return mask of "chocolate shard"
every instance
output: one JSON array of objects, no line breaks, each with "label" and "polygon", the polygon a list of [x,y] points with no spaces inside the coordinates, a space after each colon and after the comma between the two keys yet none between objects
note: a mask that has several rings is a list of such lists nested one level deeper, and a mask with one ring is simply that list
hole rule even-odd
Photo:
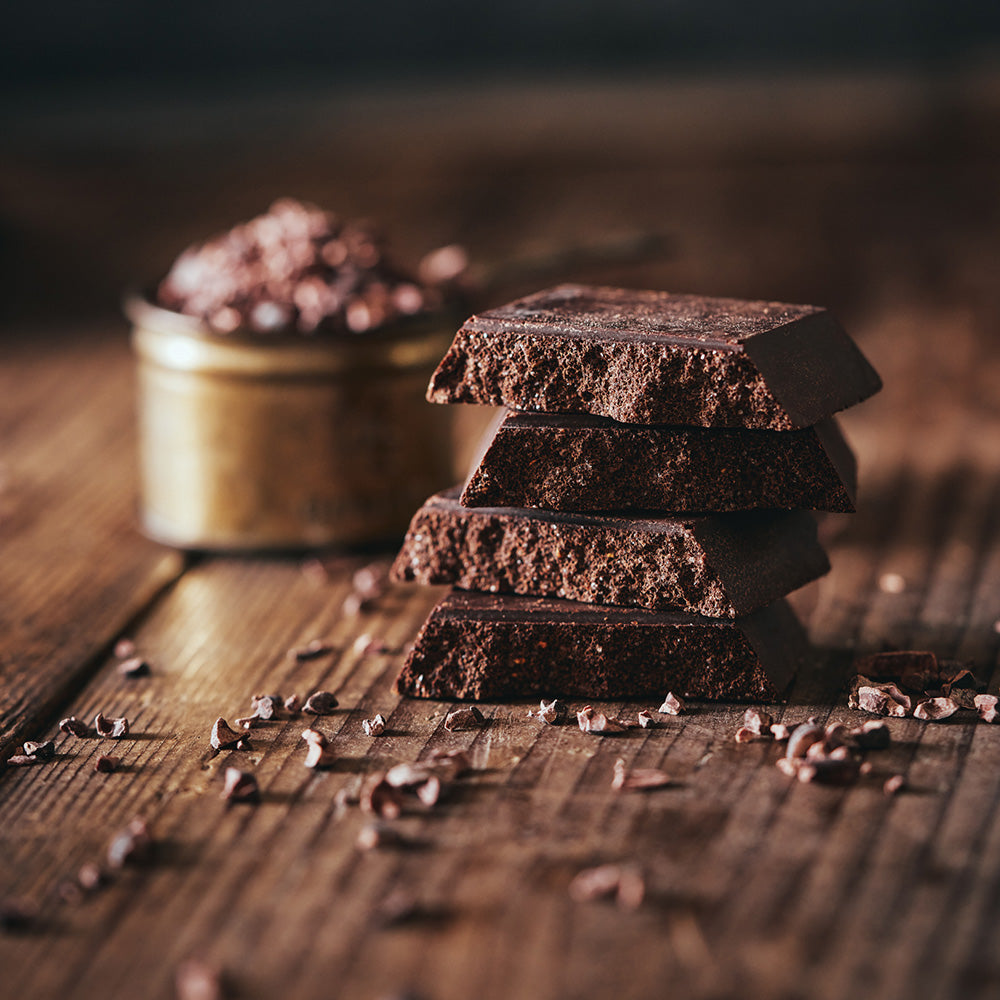
[{"label": "chocolate shard", "polygon": [[656,698],[667,688],[692,698],[771,701],[781,700],[807,650],[805,635],[789,605],[782,600],[736,621],[708,618],[675,612],[655,612],[537,598],[511,597],[453,591],[438,604],[425,623],[396,681],[398,693],[419,697],[500,701],[545,696],[607,700]]},{"label": "chocolate shard", "polygon": [[432,378],[427,395],[431,402],[503,405],[530,411],[590,413],[628,423],[663,423],[784,430],[809,426],[876,393],[882,382],[857,347],[825,309],[809,306],[564,284],[474,316],[463,325]]},{"label": "chocolate shard", "polygon": [[510,412],[505,416],[465,486],[459,502],[468,507],[505,506],[585,513],[650,512],[693,513],[742,511],[763,508],[854,512],[856,469],[854,457],[833,418],[806,429],[789,431],[711,429],[662,425],[649,426],[627,425],[588,415]]},{"label": "chocolate shard", "polygon": [[391,573],[396,580],[426,584],[449,584],[459,589],[567,598],[576,601],[660,609],[676,608],[711,617],[734,617],[756,610],[828,572],[829,562],[817,539],[815,519],[806,511],[755,511],[717,516],[628,519],[504,507],[468,508],[458,502],[460,487],[430,497],[414,516]]}]

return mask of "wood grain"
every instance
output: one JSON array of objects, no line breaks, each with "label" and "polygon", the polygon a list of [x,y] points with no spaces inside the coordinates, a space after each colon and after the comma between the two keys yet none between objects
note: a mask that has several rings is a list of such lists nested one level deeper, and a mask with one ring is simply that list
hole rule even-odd
[{"label": "wood grain", "polygon": [[[844,790],[789,782],[773,765],[778,747],[732,741],[743,709],[701,705],[653,730],[600,738],[526,718],[526,705],[487,705],[484,729],[447,733],[444,704],[399,699],[390,688],[403,653],[438,594],[394,587],[363,617],[342,612],[359,559],[341,556],[319,584],[289,558],[180,562],[131,531],[130,363],[123,339],[75,329],[64,340],[13,340],[0,372],[6,489],[0,493],[3,685],[0,698],[6,743],[47,732],[60,715],[126,714],[131,735],[118,743],[59,736],[55,762],[0,772],[0,896],[36,903],[41,918],[31,934],[0,934],[0,992],[23,998],[171,997],[177,963],[198,954],[224,968],[234,996],[387,998],[408,989],[439,1000],[672,996],[761,1000],[994,996],[1000,983],[1000,730],[959,718],[939,725],[892,719],[894,743],[860,784]],[[618,222],[670,228],[678,255],[601,276],[629,284],[822,301],[834,305],[886,380],[883,394],[843,417],[861,464],[859,514],[823,519],[833,572],[793,597],[817,649],[779,717],[858,720],[843,690],[855,653],[908,645],[971,661],[984,678],[996,672],[1000,634],[1000,437],[997,270],[995,148],[962,131],[995,115],[987,101],[936,145],[940,122],[912,122],[880,143],[870,131],[819,117],[803,154],[789,131],[769,148],[751,128],[746,158],[727,140],[695,164],[676,149],[664,167],[664,137],[637,136],[626,157],[611,157],[584,111],[559,134],[575,136],[565,149],[509,122],[504,148],[462,145],[460,117],[435,125],[451,143],[400,164],[380,157],[299,159],[282,173],[265,157],[249,164],[209,215],[221,222],[280,176],[322,195],[336,180],[351,203],[366,204],[369,188],[392,189],[391,211],[414,232],[465,233],[474,247],[531,251],[531,232],[570,241]],[[478,764],[434,810],[411,809],[397,822],[409,846],[360,852],[355,839],[368,818],[336,797],[386,765],[462,746]],[[305,769],[300,716],[254,729],[250,752],[207,753],[212,720],[246,714],[253,692],[306,693],[321,686],[336,692],[342,707],[314,724],[331,735],[338,762],[322,774]],[[148,818],[161,849],[151,866],[118,872],[106,888],[75,904],[61,900],[60,887],[135,815]],[[585,865],[633,860],[646,872],[647,900],[634,912],[569,899],[568,883]],[[609,783],[618,756],[634,767],[664,767],[676,780],[668,789],[615,794]],[[124,681],[108,649],[126,623],[154,668],[150,678]],[[264,793],[258,806],[225,804],[220,775],[228,763],[253,769]],[[337,647],[328,657],[296,665],[287,650],[319,636]],[[383,909],[402,893],[417,903],[412,920],[387,924]],[[393,652],[362,657],[354,641],[366,633],[385,640]],[[186,224],[165,222],[147,237],[160,253]],[[378,711],[390,720],[385,737],[365,738],[360,721]],[[121,755],[122,772],[94,773],[98,753]],[[881,781],[903,773],[909,790],[886,798]],[[147,183],[138,180],[111,199],[121,208]],[[885,573],[903,576],[901,594],[879,587]],[[391,137],[392,115],[367,134]],[[80,185],[97,192],[108,180],[94,176]],[[623,118],[616,137],[638,129]]]}]

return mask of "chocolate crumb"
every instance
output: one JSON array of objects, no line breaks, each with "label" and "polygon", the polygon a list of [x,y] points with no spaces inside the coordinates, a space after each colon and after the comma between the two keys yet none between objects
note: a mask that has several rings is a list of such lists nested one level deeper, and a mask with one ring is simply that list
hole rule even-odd
[{"label": "chocolate crumb", "polygon": [[959,706],[952,699],[944,697],[938,697],[919,702],[913,712],[914,718],[924,721],[942,721],[952,716],[959,710]]},{"label": "chocolate crumb", "polygon": [[554,699],[548,702],[542,699],[538,710],[528,712],[528,717],[532,717],[537,718],[550,725],[557,725],[562,723],[566,720],[568,713],[565,703],[557,699]]},{"label": "chocolate crumb", "polygon": [[60,731],[78,737],[84,738],[92,735],[92,730],[83,722],[73,717],[69,717],[61,720],[58,727]]},{"label": "chocolate crumb", "polygon": [[906,784],[905,777],[901,774],[896,774],[886,779],[883,785],[883,791],[886,796],[891,796],[896,794],[905,788]]},{"label": "chocolate crumb", "polygon": [[769,728],[772,736],[776,741],[781,742],[789,739],[792,731],[791,727],[783,723],[772,723]]},{"label": "chocolate crumb", "polygon": [[132,639],[124,637],[118,640],[114,648],[114,653],[115,657],[121,660],[125,660],[135,656],[137,649],[135,642]]},{"label": "chocolate crumb", "polygon": [[648,790],[665,787],[672,783],[670,776],[662,770],[649,768],[643,768],[628,770],[623,758],[618,758],[615,763],[611,786],[614,791],[629,790]]},{"label": "chocolate crumb", "polygon": [[363,730],[366,735],[371,737],[375,737],[383,735],[386,729],[386,719],[380,714],[376,714],[373,718],[363,720],[362,725]]},{"label": "chocolate crumb", "polygon": [[175,972],[175,990],[177,1000],[222,1000],[224,992],[221,970],[216,966],[196,958],[189,958],[179,964]]},{"label": "chocolate crumb", "polygon": [[55,747],[53,741],[48,741],[40,742],[26,741],[23,745],[23,750],[25,755],[34,757],[40,761],[46,761],[54,759],[55,755]]},{"label": "chocolate crumb", "polygon": [[975,708],[978,712],[981,720],[987,723],[995,723],[1000,715],[997,710],[998,699],[996,696],[985,694],[975,695],[974,702]]},{"label": "chocolate crumb", "polygon": [[624,909],[637,909],[642,903],[645,889],[643,877],[634,865],[608,864],[582,870],[577,874],[569,884],[568,890],[571,897],[575,902],[582,903],[609,897],[614,895],[619,906]]},{"label": "chocolate crumb", "polygon": [[368,823],[359,832],[356,843],[358,848],[366,851],[388,846],[402,846],[405,842],[402,833],[394,827],[384,823]]},{"label": "chocolate crumb", "polygon": [[142,819],[137,817],[131,821],[127,827],[116,835],[109,844],[107,855],[108,863],[114,868],[120,868],[127,864],[143,864],[151,860],[153,851],[153,841],[147,823]]},{"label": "chocolate crumb", "polygon": [[649,710],[640,710],[637,714],[637,724],[642,728],[653,728],[656,726],[656,722]]},{"label": "chocolate crumb", "polygon": [[332,693],[325,691],[316,691],[309,696],[303,706],[302,710],[309,713],[317,715],[323,715],[330,714],[334,708],[338,706],[338,700]]},{"label": "chocolate crumb", "polygon": [[291,714],[297,714],[301,709],[301,697],[297,694],[292,694],[284,700],[284,709]]},{"label": "chocolate crumb", "polygon": [[733,736],[736,743],[747,743],[756,741],[762,738],[760,735],[747,727],[740,727]]},{"label": "chocolate crumb", "polygon": [[388,782],[384,773],[377,773],[369,776],[362,786],[360,797],[360,806],[362,811],[371,813],[384,819],[397,819],[401,813],[401,794],[398,788]]},{"label": "chocolate crumb", "polygon": [[234,767],[227,767],[225,773],[225,779],[222,797],[229,801],[244,803],[253,803],[258,802],[260,797],[257,779],[253,774]]},{"label": "chocolate crumb", "polygon": [[118,739],[128,735],[129,729],[129,723],[127,718],[105,718],[102,713],[98,713],[95,718],[94,725],[94,730],[99,737],[105,738]]},{"label": "chocolate crumb", "polygon": [[151,672],[151,668],[149,662],[141,657],[133,656],[120,663],[117,668],[117,672],[123,677],[127,679],[133,679],[148,676]]},{"label": "chocolate crumb", "polygon": [[769,735],[769,728],[773,721],[772,715],[762,710],[752,707],[745,711],[743,719],[743,727],[749,730],[757,736],[765,736]]},{"label": "chocolate crumb", "polygon": [[657,711],[661,714],[666,714],[676,716],[683,713],[685,709],[685,704],[683,700],[669,691],[663,702]]},{"label": "chocolate crumb", "polygon": [[277,717],[283,705],[283,700],[281,694],[273,694],[269,695],[253,695],[251,701],[251,705],[254,710],[256,717],[264,721],[268,721]]},{"label": "chocolate crumb", "polygon": [[912,708],[912,700],[894,682],[875,682],[862,675],[858,675],[854,680],[848,702],[849,707],[866,711],[872,714],[902,717],[909,715]]},{"label": "chocolate crumb", "polygon": [[869,720],[859,727],[850,731],[850,734],[859,748],[866,750],[880,750],[887,749],[891,743],[891,738],[889,728],[882,720]]},{"label": "chocolate crumb", "polygon": [[476,728],[481,727],[486,721],[482,712],[475,705],[458,709],[448,714],[444,721],[444,728],[449,731]]},{"label": "chocolate crumb", "polygon": [[113,773],[118,770],[120,763],[120,759],[116,757],[108,755],[99,755],[95,761],[94,766],[94,771],[100,773]]},{"label": "chocolate crumb", "polygon": [[336,761],[336,756],[324,734],[311,728],[303,731],[301,737],[308,745],[308,749],[305,766],[311,769],[322,769],[330,766]]},{"label": "chocolate crumb", "polygon": [[335,650],[333,646],[319,639],[313,639],[303,646],[294,648],[289,651],[292,658],[299,662],[304,662],[313,660],[332,653]]},{"label": "chocolate crumb", "polygon": [[605,714],[594,711],[592,707],[588,705],[577,713],[577,719],[580,730],[587,733],[600,734],[623,732],[627,727],[615,720],[608,719]]},{"label": "chocolate crumb", "polygon": [[825,735],[825,729],[813,719],[794,728],[790,736],[786,752],[786,758],[801,758],[805,756],[811,746],[822,741]]},{"label": "chocolate crumb", "polygon": [[98,865],[92,862],[87,862],[82,865],[77,874],[77,880],[80,885],[85,891],[90,892],[96,891],[104,885],[106,881],[106,876]]},{"label": "chocolate crumb", "polygon": [[223,717],[219,717],[213,725],[210,738],[210,745],[217,750],[237,748],[244,739],[244,734],[233,730]]}]

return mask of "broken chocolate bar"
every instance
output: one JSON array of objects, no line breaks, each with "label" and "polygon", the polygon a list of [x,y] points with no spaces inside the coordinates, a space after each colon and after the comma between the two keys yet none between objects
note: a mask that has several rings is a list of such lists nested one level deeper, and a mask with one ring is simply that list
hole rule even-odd
[{"label": "broken chocolate bar", "polygon": [[735,621],[668,612],[618,608],[539,598],[512,597],[453,591],[434,609],[422,629],[396,683],[400,694],[445,699],[499,700],[537,697],[537,691],[551,692],[551,696],[594,699],[641,699],[659,697],[668,689],[692,698],[767,701],[781,700],[807,650],[806,638],[789,605],[783,600]]},{"label": "broken chocolate bar", "polygon": [[565,598],[588,603],[636,606],[655,610],[672,608],[713,617],[733,617],[749,613],[825,574],[830,566],[817,540],[815,519],[807,512],[757,511],[705,517],[626,519],[500,507],[470,508],[459,505],[457,488],[432,496],[415,515],[392,571],[394,579],[428,584],[450,584],[461,589]]},{"label": "broken chocolate bar", "polygon": [[622,424],[594,416],[508,412],[462,492],[461,504],[472,507],[505,506],[579,512],[656,511],[679,513],[720,512],[762,508],[807,509],[854,512],[856,472],[855,459],[832,417],[810,429],[787,431],[710,429],[664,425],[648,426]]},{"label": "broken chocolate bar", "polygon": [[439,403],[478,403],[547,412],[584,412],[628,423],[665,423],[786,430],[807,427],[872,395],[882,387],[880,379],[857,347],[826,310],[816,307],[564,284],[469,318],[431,379],[427,399]]}]

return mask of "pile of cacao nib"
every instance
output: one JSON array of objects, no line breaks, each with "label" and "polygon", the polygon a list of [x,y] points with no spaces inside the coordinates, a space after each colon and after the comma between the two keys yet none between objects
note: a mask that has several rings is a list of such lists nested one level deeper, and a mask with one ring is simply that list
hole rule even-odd
[{"label": "pile of cacao nib", "polygon": [[364,333],[402,319],[435,310],[452,294],[468,262],[463,250],[455,245],[428,253],[413,276],[386,259],[383,239],[368,223],[346,222],[314,206],[286,198],[274,202],[268,212],[182,253],[158,288],[157,301],[160,306],[200,319],[219,335],[244,330],[263,335],[292,331],[308,335],[324,333]]},{"label": "pile of cacao nib", "polygon": [[961,711],[977,712],[984,722],[993,723],[998,720],[997,697],[985,693],[985,687],[965,665],[957,661],[941,660],[931,651],[896,651],[873,654],[854,661],[858,674],[853,678],[849,701],[849,707],[878,715],[896,717],[912,717],[922,721],[942,721]]}]

